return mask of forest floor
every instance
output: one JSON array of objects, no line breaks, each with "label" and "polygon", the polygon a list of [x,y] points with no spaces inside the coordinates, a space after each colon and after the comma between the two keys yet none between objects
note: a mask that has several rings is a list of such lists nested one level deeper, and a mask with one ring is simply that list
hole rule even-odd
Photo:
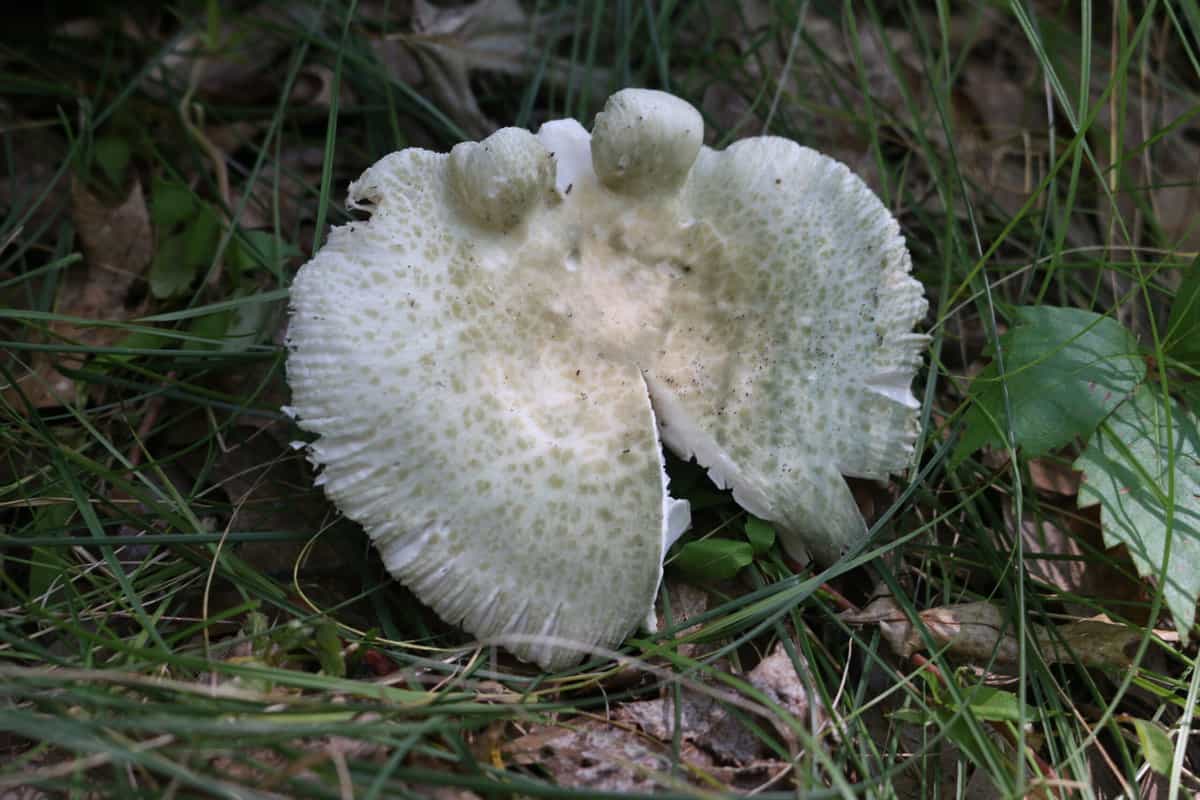
[{"label": "forest floor", "polygon": [[[422,0],[184,3],[48,4],[11,16],[0,36],[0,797],[326,797],[337,798],[616,797],[1182,797],[1200,792],[1194,611],[1200,584],[1200,115],[1200,7],[1192,0],[1140,3],[714,2],[707,0],[489,0],[436,6]],[[406,147],[446,150],[499,128],[573,116],[588,127],[608,95],[627,85],[670,90],[701,110],[710,147],[765,133],[790,138],[847,163],[897,217],[931,307],[917,328],[931,339],[915,383],[922,429],[910,469],[886,483],[851,484],[872,533],[866,547],[824,571],[788,560],[769,525],[748,516],[694,465],[671,461],[672,489],[693,502],[695,525],[669,555],[658,607],[659,629],[572,669],[548,675],[443,623],[387,574],[364,533],[326,499],[296,442],[306,436],[284,412],[288,284],[346,212],[346,185],[384,154]],[[679,556],[702,540],[712,562]]]}]

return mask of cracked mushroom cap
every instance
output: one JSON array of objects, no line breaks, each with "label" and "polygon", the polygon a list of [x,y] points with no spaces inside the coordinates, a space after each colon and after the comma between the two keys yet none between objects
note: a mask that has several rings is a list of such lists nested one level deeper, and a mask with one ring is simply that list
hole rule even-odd
[{"label": "cracked mushroom cap", "polygon": [[612,647],[652,615],[666,547],[690,524],[687,503],[669,496],[661,445],[698,462],[749,511],[774,523],[791,555],[831,563],[867,531],[843,475],[880,479],[907,466],[915,439],[917,403],[909,388],[927,339],[911,330],[927,308],[897,224],[875,195],[842,164],[780,137],[752,137],[719,152],[702,146],[702,118],[690,104],[663,92],[629,89],[610,97],[591,134],[571,119],[546,123],[536,135],[512,127],[442,154],[412,148],[384,157],[350,186],[350,204],[371,211],[370,220],[335,228],[324,248],[299,271],[292,289],[288,374],[300,427],[317,435],[308,451],[329,497],[369,533],[389,570],[445,619],[550,670],[571,664],[590,646]]}]

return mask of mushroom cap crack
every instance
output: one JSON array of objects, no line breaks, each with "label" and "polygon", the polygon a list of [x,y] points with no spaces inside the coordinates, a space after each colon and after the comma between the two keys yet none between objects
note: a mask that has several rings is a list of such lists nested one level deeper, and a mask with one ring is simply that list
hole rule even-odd
[{"label": "mushroom cap crack", "polygon": [[652,614],[666,548],[689,524],[687,503],[669,497],[661,445],[698,462],[750,512],[774,522],[790,554],[831,563],[867,531],[842,475],[880,479],[907,466],[916,436],[916,401],[909,388],[927,339],[911,330],[927,308],[897,224],[873,193],[842,164],[782,138],[753,137],[719,152],[702,146],[702,119],[688,103],[658,91],[625,90],[610,98],[591,135],[573,120],[546,123],[536,135],[513,127],[442,154],[411,148],[382,158],[350,187],[350,204],[372,210],[370,220],[338,227],[293,283],[288,370],[298,424],[317,436],[308,449],[328,496],[372,537],[388,569],[444,618],[549,669],[570,665],[592,646],[612,647]]}]

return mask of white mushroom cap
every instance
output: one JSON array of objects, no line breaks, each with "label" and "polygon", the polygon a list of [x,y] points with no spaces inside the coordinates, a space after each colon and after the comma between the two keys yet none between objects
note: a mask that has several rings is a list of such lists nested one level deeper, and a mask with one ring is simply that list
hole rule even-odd
[{"label": "white mushroom cap", "polygon": [[444,618],[549,669],[568,665],[591,645],[614,646],[651,614],[666,548],[689,524],[687,504],[669,497],[659,439],[684,458],[694,456],[747,510],[775,522],[790,553],[830,562],[867,530],[841,475],[881,478],[907,466],[915,436],[915,400],[908,389],[926,339],[910,332],[926,306],[895,221],[868,188],[842,165],[782,138],[749,139],[720,152],[700,147],[700,117],[686,102],[660,92],[627,89],[610,99],[591,136],[574,121],[547,122],[536,136],[511,128],[443,155],[412,149],[386,156],[350,186],[350,202],[374,209],[370,221],[339,227],[293,283],[288,372],[300,425],[318,436],[309,449],[329,496],[374,539],[388,569]]}]

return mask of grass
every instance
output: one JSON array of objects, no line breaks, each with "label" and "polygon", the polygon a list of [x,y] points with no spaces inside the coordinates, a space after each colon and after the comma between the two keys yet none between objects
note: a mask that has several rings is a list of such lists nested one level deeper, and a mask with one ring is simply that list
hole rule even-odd
[{"label": "grass", "polygon": [[[1195,644],[1164,644],[1150,631],[1168,627],[1161,593],[1139,579],[1126,554],[1102,546],[1095,516],[1047,485],[1047,465],[1071,463],[1077,445],[1031,460],[1008,444],[950,464],[970,381],[1021,305],[1072,306],[1117,317],[1153,356],[1148,382],[1194,398],[1195,367],[1173,360],[1163,344],[1167,314],[1196,247],[1200,9],[1192,0],[1138,4],[570,2],[523,4],[534,17],[483,40],[454,28],[430,50],[396,4],[299,1],[244,11],[204,2],[14,23],[18,35],[0,47],[0,212],[0,696],[0,785],[73,796],[538,797],[710,796],[757,785],[765,796],[967,796],[989,785],[1002,796],[1110,796],[1197,791]],[[289,278],[344,213],[345,184],[381,155],[407,145],[444,149],[497,123],[530,126],[565,115],[589,122],[609,93],[626,84],[670,89],[703,109],[714,146],[768,131],[847,159],[897,213],[931,303],[929,359],[916,384],[923,431],[914,468],[887,488],[858,486],[874,526],[867,549],[824,572],[796,571],[776,547],[711,592],[698,616],[676,606],[683,577],[668,568],[667,629],[562,674],[542,675],[447,628],[388,579],[359,528],[337,517],[290,442],[299,435],[286,416],[281,337]],[[657,696],[673,699],[677,720],[700,696],[713,698],[759,741],[759,766],[718,759],[702,718],[661,741],[605,716]],[[1036,628],[1101,612],[1133,632],[1130,663],[1095,667],[1053,655]],[[956,651],[919,612],[985,599],[999,609],[1018,657]],[[745,676],[779,641],[830,724],[818,727]],[[746,519],[728,497],[694,481],[698,535],[739,535]],[[1047,520],[1069,531],[1079,553],[1032,554],[1013,522]],[[1037,566],[1069,563],[1102,580],[1054,586]],[[883,591],[895,603],[884,624],[847,622]],[[909,624],[917,647],[909,658],[889,644],[889,631]],[[565,735],[538,749],[527,736],[549,724]],[[617,764],[607,782],[586,778],[600,756]],[[696,480],[675,463],[676,482]]]}]

